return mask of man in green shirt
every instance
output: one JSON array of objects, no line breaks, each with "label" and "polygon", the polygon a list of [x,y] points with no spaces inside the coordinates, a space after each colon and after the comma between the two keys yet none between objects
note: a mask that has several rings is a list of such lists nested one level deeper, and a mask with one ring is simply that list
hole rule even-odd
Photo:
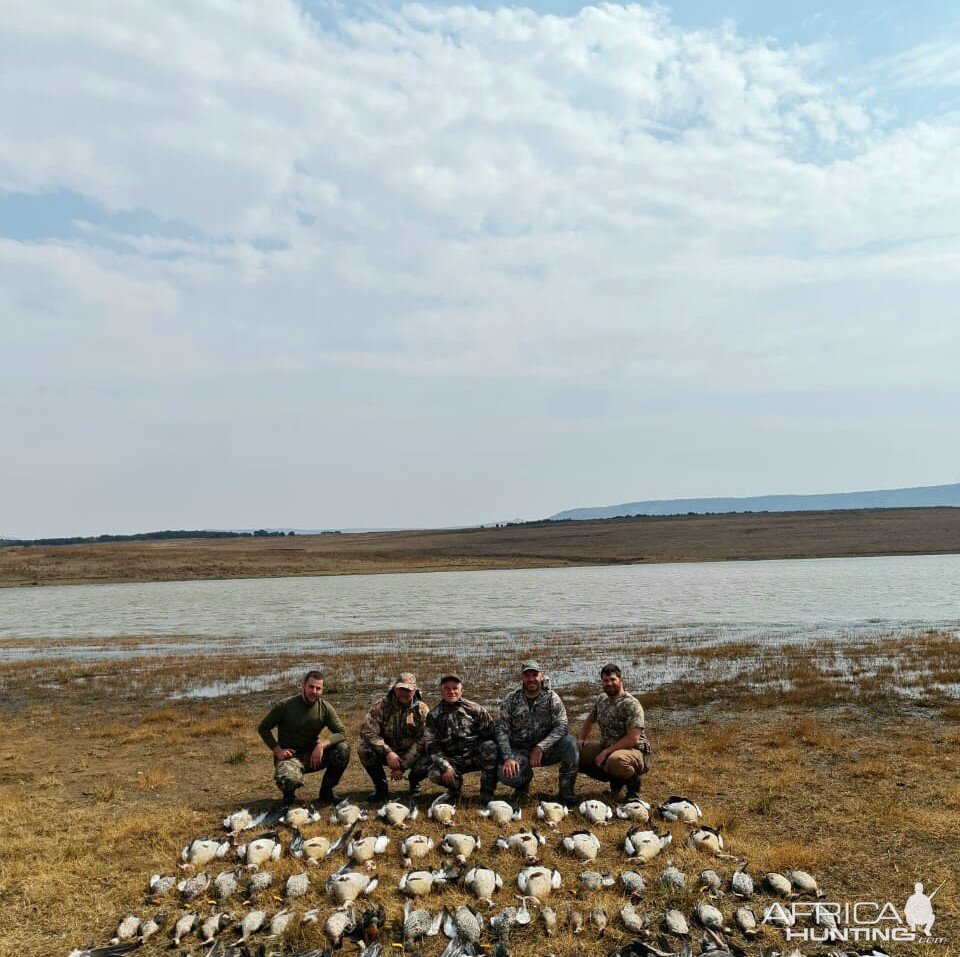
[{"label": "man in green shirt", "polygon": [[[323,674],[319,671],[310,671],[305,676],[299,694],[275,705],[259,724],[258,733],[273,754],[275,767],[274,780],[283,793],[284,803],[294,801],[296,791],[304,782],[304,775],[321,769],[325,771],[317,800],[323,803],[335,803],[337,799],[333,789],[343,775],[349,761],[350,749],[345,740],[345,727],[334,709],[323,700]],[[320,733],[326,729],[326,740],[320,741]]]}]

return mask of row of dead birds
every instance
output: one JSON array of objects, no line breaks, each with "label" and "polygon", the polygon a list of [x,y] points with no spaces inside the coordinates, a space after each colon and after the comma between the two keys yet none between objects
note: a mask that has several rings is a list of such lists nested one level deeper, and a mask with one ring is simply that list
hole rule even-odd
[{"label": "row of dead birds", "polygon": [[[384,852],[391,841],[386,834],[363,837],[356,826],[369,818],[366,810],[346,799],[334,809],[329,820],[346,828],[336,841],[320,836],[305,838],[299,828],[321,821],[320,812],[308,807],[291,807],[257,815],[243,808],[223,820],[228,840],[204,838],[189,842],[182,851],[180,868],[191,871],[235,851],[243,864],[212,879],[205,873],[194,873],[178,882],[174,875],[154,875],[149,885],[151,903],[175,888],[186,905],[213,890],[221,903],[237,892],[244,872],[250,874],[244,891],[254,908],[239,919],[225,910],[204,917],[191,910],[179,916],[170,931],[173,947],[193,933],[203,943],[214,943],[227,929],[236,929],[239,945],[245,946],[252,935],[266,931],[268,939],[281,937],[294,920],[316,923],[321,918],[317,908],[300,915],[286,907],[271,917],[257,906],[258,895],[272,885],[273,876],[259,868],[281,856],[282,846],[277,830],[237,845],[242,831],[281,824],[292,829],[291,854],[313,864],[343,849],[349,862],[329,876],[324,887],[339,905],[326,919],[323,932],[335,947],[346,938],[369,939],[370,928],[383,925],[382,908],[356,905],[358,898],[369,895],[378,885],[377,877],[354,870],[359,863],[372,870],[375,856]],[[398,888],[408,897],[402,930],[408,947],[443,930],[451,939],[444,957],[473,953],[485,928],[481,913],[467,905],[433,914],[422,908],[414,909],[409,899],[423,897],[439,886],[463,880],[463,887],[492,909],[494,893],[503,886],[502,877],[491,868],[475,867],[464,873],[463,865],[481,845],[479,836],[450,832],[458,808],[437,799],[426,814],[447,830],[439,848],[454,858],[459,867],[409,871],[402,876]],[[538,865],[538,854],[546,839],[539,831],[526,829],[497,841],[497,847],[517,851],[528,863],[517,876],[519,907],[506,907],[490,918],[489,927],[499,953],[508,953],[510,931],[533,920],[527,901],[537,904],[544,934],[553,935],[560,922],[556,911],[543,901],[561,884],[561,873]],[[656,809],[661,819],[694,825],[686,844],[726,859],[718,831],[698,823],[703,814],[697,803],[674,795]],[[585,800],[577,811],[589,823],[602,827],[616,818],[633,822],[649,822],[652,805],[636,799],[614,808],[599,800]],[[118,925],[109,954],[143,943],[164,928],[164,912],[148,918],[126,915]],[[629,857],[646,864],[669,844],[673,837],[632,824],[622,844]],[[730,932],[720,910],[703,899],[693,915],[706,934],[704,948],[720,951],[726,946],[722,934]],[[784,875],[765,873],[763,883],[774,894],[820,893],[815,880],[801,870]],[[560,845],[582,862],[595,860],[602,846],[594,833],[580,830],[564,837]],[[602,937],[609,918],[599,906],[585,913],[572,906],[567,913],[567,927],[576,936],[590,926]],[[404,828],[419,815],[416,807],[391,800],[376,815],[387,825]],[[405,865],[410,867],[435,847],[432,838],[412,833],[401,842]],[[504,801],[492,801],[477,813],[500,825],[520,820],[523,812]],[[624,928],[637,935],[651,935],[650,920],[629,901],[619,911]],[[578,878],[580,895],[616,883],[610,872],[583,871]],[[542,801],[535,812],[538,820],[555,829],[569,813],[564,805]],[[746,899],[754,894],[754,882],[742,864],[730,878],[730,891]],[[682,912],[668,909],[661,924],[667,933],[683,938],[691,931]],[[288,901],[307,895],[312,885],[308,873],[290,875],[284,891]],[[757,919],[746,905],[737,909],[732,922],[749,939],[757,934]],[[633,900],[647,888],[643,876],[635,871],[624,871],[619,880]],[[687,876],[671,865],[660,874],[662,885],[685,888]],[[700,874],[701,889],[718,896],[724,882],[714,870]],[[74,953],[107,954],[106,948]]]}]

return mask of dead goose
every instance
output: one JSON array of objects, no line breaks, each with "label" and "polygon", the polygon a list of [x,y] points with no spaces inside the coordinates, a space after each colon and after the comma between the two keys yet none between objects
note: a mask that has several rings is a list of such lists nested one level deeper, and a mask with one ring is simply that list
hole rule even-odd
[{"label": "dead goose", "polygon": [[376,836],[361,837],[356,836],[347,844],[346,851],[347,857],[357,863],[361,863],[371,870],[374,866],[373,859],[376,855],[385,853],[390,843],[390,838],[384,834]]},{"label": "dead goose", "polygon": [[313,823],[318,823],[321,819],[321,813],[313,808],[307,807],[289,807],[280,819],[280,823],[292,828],[301,828]]},{"label": "dead goose", "polygon": [[470,869],[464,877],[463,886],[482,902],[486,903],[490,908],[494,908],[493,894],[502,888],[503,884],[502,878],[494,869],[479,867],[475,867]]},{"label": "dead goose", "polygon": [[284,896],[288,899],[293,899],[304,896],[310,891],[310,880],[309,875],[304,871],[299,873],[291,874],[286,881]]},{"label": "dead goose", "polygon": [[527,905],[527,901],[534,898],[523,895],[515,895],[520,902],[520,905],[516,912],[516,922],[518,925],[525,926],[531,923],[532,917]]},{"label": "dead goose", "polygon": [[194,839],[183,848],[181,854],[181,869],[186,869],[192,867],[202,867],[217,858],[223,858],[230,851],[231,845],[229,841],[219,841],[215,839]]},{"label": "dead goose", "polygon": [[637,826],[633,826],[627,833],[624,839],[624,849],[629,857],[644,862],[651,860],[672,842],[672,834],[668,833],[662,835],[652,830],[644,830]]},{"label": "dead goose", "polygon": [[544,821],[548,827],[555,828],[568,814],[568,808],[563,804],[557,802],[541,801],[538,805],[536,812],[538,819]]},{"label": "dead goose", "polygon": [[113,945],[131,941],[137,937],[141,921],[140,917],[132,914],[128,914],[121,919],[116,929],[114,936],[110,942]]},{"label": "dead goose", "polygon": [[540,908],[540,917],[545,936],[555,936],[557,928],[557,915],[555,909],[549,906],[545,906]]},{"label": "dead goose", "polygon": [[337,900],[341,907],[351,904],[362,894],[369,895],[377,886],[378,880],[361,873],[353,871],[346,871],[342,870],[332,873],[326,884],[326,891]]},{"label": "dead goose", "polygon": [[172,941],[172,946],[179,947],[183,939],[193,931],[197,926],[200,918],[197,913],[188,911],[178,918],[170,932],[170,936]]},{"label": "dead goose", "polygon": [[708,891],[712,895],[718,894],[722,890],[723,881],[719,874],[714,869],[707,869],[700,872],[699,879],[700,890]]},{"label": "dead goose", "polygon": [[436,821],[446,827],[451,825],[456,814],[456,806],[443,800],[443,795],[439,795],[429,807],[427,813],[428,818]]},{"label": "dead goose", "polygon": [[425,896],[431,892],[435,885],[441,885],[445,882],[441,872],[432,872],[428,870],[407,871],[401,876],[398,886],[401,893],[411,897]]},{"label": "dead goose", "polygon": [[723,839],[717,830],[705,825],[700,825],[687,836],[686,847],[722,856],[724,845]]},{"label": "dead goose", "polygon": [[696,803],[687,798],[679,796],[671,796],[658,807],[658,812],[663,819],[670,822],[680,821],[690,824],[695,824],[702,816],[702,810]]},{"label": "dead goose", "polygon": [[203,943],[208,943],[214,940],[221,932],[229,927],[234,923],[234,919],[232,915],[226,912],[219,912],[211,915],[204,920],[201,925],[198,934],[199,940]]},{"label": "dead goose", "polygon": [[598,906],[591,909],[589,916],[590,922],[598,932],[596,936],[600,937],[604,936],[608,921],[607,915],[603,908]]},{"label": "dead goose", "polygon": [[789,879],[782,875],[776,872],[768,872],[763,875],[763,882],[773,893],[783,897],[788,897],[792,896],[792,885]]},{"label": "dead goose", "polygon": [[335,807],[329,819],[331,824],[339,824],[345,827],[349,827],[359,821],[363,821],[367,820],[367,812],[357,805],[352,803],[349,799],[345,798]]},{"label": "dead goose", "polygon": [[389,801],[378,810],[378,816],[387,824],[391,826],[401,827],[405,827],[408,820],[415,820],[418,815],[418,810],[415,806],[411,807],[399,801]]},{"label": "dead goose", "polygon": [[273,833],[255,839],[237,848],[237,855],[250,870],[256,869],[270,861],[280,859],[282,848],[277,834]]},{"label": "dead goose", "polygon": [[638,798],[636,798],[619,805],[616,809],[616,818],[624,820],[629,820],[640,823],[649,821],[651,807],[649,803]]},{"label": "dead goose", "polygon": [[240,938],[243,943],[246,943],[250,936],[260,930],[265,924],[267,917],[266,911],[257,909],[249,912],[242,919],[240,925]]},{"label": "dead goose", "polygon": [[203,871],[184,880],[177,884],[177,888],[181,901],[188,903],[201,895],[206,893],[210,886],[211,880],[209,876]]},{"label": "dead goose", "polygon": [[521,820],[522,813],[519,808],[515,808],[505,801],[499,800],[492,800],[487,803],[486,807],[478,810],[478,815],[489,819],[499,826],[503,826],[513,821],[517,821]]},{"label": "dead goose", "polygon": [[158,898],[167,894],[175,888],[177,881],[176,875],[168,875],[154,874],[150,879],[148,886],[148,894],[150,898]]},{"label": "dead goose", "polygon": [[405,866],[410,868],[414,860],[420,860],[427,856],[434,846],[434,841],[430,837],[420,834],[416,834],[406,837],[401,843],[401,850]]},{"label": "dead goose", "polygon": [[590,893],[595,892],[605,887],[614,886],[615,880],[609,871],[602,873],[598,871],[584,871],[579,873],[578,878],[578,882],[582,892]]},{"label": "dead goose", "polygon": [[545,838],[537,832],[526,830],[522,830],[506,838],[498,838],[497,843],[498,848],[513,850],[522,855],[528,862],[533,863],[537,862],[540,847],[545,844]]},{"label": "dead goose", "polygon": [[589,822],[594,825],[607,825],[613,816],[613,811],[611,807],[604,802],[596,799],[590,799],[582,802],[578,808],[579,813]]},{"label": "dead goose", "polygon": [[460,864],[465,864],[474,851],[481,847],[481,841],[479,835],[469,835],[455,832],[446,834],[440,846],[441,851],[446,854],[452,854]]},{"label": "dead goose", "polygon": [[649,924],[649,919],[638,911],[633,903],[627,902],[620,908],[620,917],[625,929],[634,934],[643,934],[647,932]]},{"label": "dead goose", "polygon": [[819,889],[817,882],[813,876],[802,870],[791,870],[786,872],[785,876],[789,881],[791,885],[797,892],[805,894],[812,894],[819,898],[825,896],[825,893]]},{"label": "dead goose", "polygon": [[756,917],[751,909],[746,906],[740,906],[734,913],[733,918],[734,922],[738,928],[746,937],[751,939],[757,935],[758,931],[758,927]]},{"label": "dead goose", "polygon": [[669,865],[661,872],[659,880],[661,885],[666,887],[685,888],[687,883],[687,875],[671,864]]},{"label": "dead goose", "polygon": [[528,867],[520,871],[517,877],[517,883],[519,888],[524,895],[531,897],[539,903],[547,898],[553,890],[557,889],[561,886],[562,878],[560,871],[555,869],[551,870],[543,866],[537,865]]},{"label": "dead goose", "polygon": [[331,852],[331,842],[327,837],[320,835],[305,839],[298,829],[294,827],[292,841],[290,845],[290,854],[297,858],[305,858],[309,864],[316,864]]},{"label": "dead goose", "polygon": [[639,872],[628,870],[621,873],[620,877],[620,881],[625,890],[632,896],[641,896],[646,889],[646,883],[644,878]]},{"label": "dead goose", "polygon": [[681,911],[671,908],[665,912],[662,924],[665,931],[670,934],[681,937],[686,937],[689,933],[689,926],[685,916]]},{"label": "dead goose", "polygon": [[737,896],[749,899],[754,894],[754,882],[752,878],[746,871],[747,863],[743,861],[736,869],[731,876],[730,881],[731,891]]},{"label": "dead goose", "polygon": [[239,885],[239,879],[243,872],[241,868],[236,868],[231,870],[222,872],[213,880],[214,892],[218,901],[222,902],[236,893]]},{"label": "dead goose", "polygon": [[569,907],[567,914],[567,922],[570,932],[574,935],[578,935],[582,933],[584,924],[584,915],[582,911],[573,907]]},{"label": "dead goose", "polygon": [[601,846],[599,839],[592,832],[584,831],[577,831],[563,839],[562,847],[581,861],[595,860],[600,852]]},{"label": "dead goose", "polygon": [[270,921],[270,929],[269,937],[274,938],[283,935],[296,917],[296,912],[290,909],[284,909],[277,912]]}]

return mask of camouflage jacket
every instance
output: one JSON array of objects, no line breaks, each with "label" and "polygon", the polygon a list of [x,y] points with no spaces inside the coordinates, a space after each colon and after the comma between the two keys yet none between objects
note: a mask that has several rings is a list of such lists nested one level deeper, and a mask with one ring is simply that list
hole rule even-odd
[{"label": "camouflage jacket", "polygon": [[482,742],[495,739],[495,725],[489,713],[480,705],[462,698],[455,706],[442,701],[427,713],[424,743],[427,756],[440,771],[450,769],[450,759],[461,759],[471,756]]},{"label": "camouflage jacket", "polygon": [[568,731],[568,721],[565,706],[557,693],[544,686],[533,700],[526,697],[523,688],[519,688],[503,698],[500,707],[496,730],[496,738],[501,756],[505,759],[514,757],[514,750],[527,755],[535,746],[545,751],[560,740]]},{"label": "camouflage jacket", "polygon": [[646,752],[648,748],[644,732],[644,713],[641,703],[632,695],[625,692],[614,698],[609,698],[606,694],[599,696],[588,717],[599,726],[601,745],[606,748],[613,744],[625,735],[630,729],[639,728],[641,732],[637,748]]},{"label": "camouflage jacket", "polygon": [[422,756],[426,720],[429,709],[422,699],[419,691],[415,692],[410,705],[406,708],[396,699],[392,686],[387,694],[373,702],[360,729],[360,739],[374,748],[384,757],[391,750],[396,753],[405,767],[411,767]]}]

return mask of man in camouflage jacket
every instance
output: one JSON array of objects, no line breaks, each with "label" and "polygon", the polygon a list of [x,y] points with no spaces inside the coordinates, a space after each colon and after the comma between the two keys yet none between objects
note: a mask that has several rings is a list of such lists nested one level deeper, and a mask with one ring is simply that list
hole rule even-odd
[{"label": "man in camouflage jacket", "polygon": [[448,673],[441,678],[441,702],[428,712],[424,742],[427,757],[430,763],[429,780],[447,787],[445,800],[454,804],[460,798],[464,774],[480,770],[480,800],[489,801],[496,789],[496,770],[498,753],[493,719],[483,707],[462,697],[462,680],[457,673]]},{"label": "man in camouflage jacket", "polygon": [[361,743],[358,748],[358,758],[373,782],[374,790],[367,798],[371,800],[382,800],[388,796],[387,769],[393,781],[401,780],[405,771],[409,773],[409,789],[411,796],[416,794],[423,779],[427,777],[428,765],[424,749],[424,735],[429,708],[422,699],[415,676],[411,673],[402,673],[391,681],[387,694],[373,701],[360,730]]},{"label": "man in camouflage jacket", "polygon": [[568,731],[568,721],[565,706],[557,693],[551,690],[539,664],[528,660],[521,665],[521,687],[504,697],[501,703],[497,723],[496,738],[502,761],[498,768],[498,780],[515,789],[515,800],[526,796],[536,767],[558,765],[558,801],[572,807],[576,802],[574,790],[579,764],[579,753],[576,741]]},{"label": "man in camouflage jacket", "polygon": [[[580,749],[580,770],[595,779],[610,782],[611,796],[615,796],[625,785],[627,799],[639,796],[641,775],[647,771],[650,749],[645,734],[643,708],[639,701],[624,690],[621,668],[615,664],[606,664],[601,671],[601,684],[603,690],[583,724],[578,741]],[[599,726],[600,744],[588,744],[587,740],[595,724]]]}]

